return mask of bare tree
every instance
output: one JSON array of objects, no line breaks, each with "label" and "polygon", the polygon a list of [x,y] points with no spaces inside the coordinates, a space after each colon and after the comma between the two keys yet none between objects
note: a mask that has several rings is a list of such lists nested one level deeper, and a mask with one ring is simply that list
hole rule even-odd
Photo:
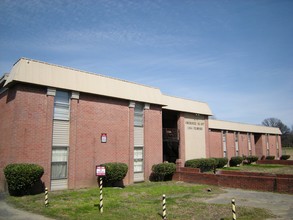
[{"label": "bare tree", "polygon": [[284,124],[283,124],[281,120],[276,118],[268,118],[264,120],[263,119],[262,125],[271,127],[275,127],[279,128],[283,136],[284,135],[288,135],[286,134],[290,133],[290,129]]},{"label": "bare tree", "polygon": [[292,147],[293,145],[293,124],[290,132],[290,129],[284,124],[283,124],[281,120],[276,118],[266,118],[262,123],[262,125],[272,127],[278,127],[280,130],[282,134],[281,138],[282,146],[285,147]]}]

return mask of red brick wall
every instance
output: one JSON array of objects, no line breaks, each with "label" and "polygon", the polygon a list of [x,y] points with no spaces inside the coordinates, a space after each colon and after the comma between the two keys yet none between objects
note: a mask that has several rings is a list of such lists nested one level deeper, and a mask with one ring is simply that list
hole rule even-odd
[{"label": "red brick wall", "polygon": [[[133,137],[134,121],[134,112],[133,108],[129,108],[129,101],[116,99],[107,97],[97,96],[82,93],[79,100],[71,100],[71,128],[69,162],[69,188],[78,188],[96,185],[95,166],[103,163],[112,162],[119,162],[126,163],[129,169],[127,175],[124,180],[124,184],[128,184],[133,183],[133,158],[134,142]],[[151,172],[152,164],[162,163],[162,115],[161,108],[157,106],[151,105],[151,109],[145,111],[145,121],[144,125],[145,133],[144,159],[145,177],[147,180]],[[107,143],[101,143],[100,138],[102,133],[107,133]]]},{"label": "red brick wall", "polygon": [[262,157],[260,156],[266,155],[266,152],[265,139],[264,135],[260,135],[262,136],[258,139],[256,139],[256,136],[254,137],[256,141],[255,146],[256,152],[256,156]]},{"label": "red brick wall", "polygon": [[[209,140],[209,153],[210,157],[223,157],[223,151],[222,134],[220,130],[211,130],[208,132]],[[266,138],[264,134],[260,136],[259,140],[255,144],[255,137],[252,133],[251,138],[251,145],[252,155],[256,155],[260,157],[263,155],[266,155]],[[235,140],[235,133],[230,131],[229,133],[226,133],[226,139],[227,151],[228,159],[236,155]],[[248,138],[247,133],[239,133],[238,139],[239,151],[239,156],[245,155],[245,156],[249,155],[248,142]],[[271,154],[277,157],[276,136],[274,135],[269,135],[270,156]],[[280,141],[281,142],[280,138],[278,135],[279,143],[279,149],[280,155],[282,154]]]},{"label": "red brick wall", "polygon": [[227,157],[230,158],[236,155],[235,150],[235,143],[234,132],[230,132],[230,131],[226,133],[226,137],[227,149]]},{"label": "red brick wall", "polygon": [[258,159],[257,164],[273,164],[288,165],[293,165],[293,161],[291,160],[259,160]]},{"label": "red brick wall", "polygon": [[239,152],[239,156],[245,155],[249,155],[248,146],[248,142],[247,133],[239,133],[238,136]]},{"label": "red brick wall", "polygon": [[180,113],[177,124],[178,124],[179,134],[179,159],[181,159],[184,164],[185,160],[185,123],[184,114],[182,113]]},{"label": "red brick wall", "polygon": [[144,130],[145,143],[144,150],[145,159],[144,164],[144,170],[145,180],[148,180],[151,173],[151,169],[154,164],[162,163],[163,161],[162,130],[162,114],[161,107],[155,105],[151,105],[151,107],[149,110],[145,110],[144,113],[145,117]]},{"label": "red brick wall", "polygon": [[188,170],[178,171],[173,175],[173,180],[201,184],[215,185],[223,187],[240,188],[244,189],[257,190],[277,192],[288,193],[293,194],[293,180],[292,176],[280,176],[282,177],[275,176],[269,177],[271,176],[263,176],[255,174],[252,176],[250,173],[246,175],[244,173],[236,174],[239,172],[232,172],[229,174],[216,174],[198,173],[197,170],[188,172]]},{"label": "red brick wall", "polygon": [[277,158],[277,149],[276,142],[277,140],[275,135],[269,135],[269,141],[270,155],[276,156],[274,157]]},{"label": "red brick wall", "polygon": [[211,156],[210,147],[209,130],[208,117],[208,116],[205,116],[205,129],[204,127],[205,131],[205,139],[206,147],[205,145],[206,149],[206,156],[207,158],[211,157],[210,154]]},{"label": "red brick wall", "polygon": [[252,155],[257,155],[256,152],[255,138],[253,134],[252,133],[250,137],[251,139],[251,143]]},{"label": "red brick wall", "polygon": [[[129,107],[129,101],[82,93],[79,100],[71,99],[70,104],[70,140],[68,164],[68,182],[69,188],[78,188],[92,186],[96,185],[95,166],[103,163],[112,162],[122,162],[127,164],[129,168],[128,173],[124,180],[124,184],[128,184],[133,182],[133,157],[134,141],[133,137],[134,123],[134,109]],[[29,85],[17,85],[0,95],[1,122],[0,127],[0,149],[1,157],[0,166],[1,170],[0,177],[0,190],[4,191],[5,185],[5,179],[2,170],[7,164],[25,162],[38,164],[44,167],[45,173],[42,179],[50,189],[51,149],[52,151],[52,132],[53,116],[54,96],[47,96],[47,88]],[[151,105],[151,109],[145,111],[145,171],[146,179],[150,174],[152,165],[156,163],[162,162],[162,118],[161,107]],[[108,138],[107,143],[101,143],[101,133],[106,133]]]},{"label": "red brick wall", "polygon": [[222,134],[220,130],[212,130],[208,133],[210,141],[209,139],[209,141],[210,147],[209,145],[210,153],[210,157],[216,157],[218,158],[223,157],[223,153],[222,138]]},{"label": "red brick wall", "polygon": [[[68,171],[69,177],[69,188],[79,188],[89,186],[96,185],[95,166],[103,163],[112,162],[119,162],[126,163],[127,165],[131,164],[129,155],[130,153],[130,144],[129,133],[130,127],[134,125],[129,120],[129,115],[130,111],[128,106],[129,102],[125,100],[112,99],[107,97],[97,96],[82,93],[79,100],[71,100],[70,138],[69,157]],[[107,143],[101,143],[101,133],[107,133]],[[125,179],[127,185],[129,181],[128,175]],[[129,172],[132,172],[131,167],[130,168]]]},{"label": "red brick wall", "polygon": [[5,166],[11,163],[35,163],[41,165],[46,170],[42,179],[48,187],[49,186],[50,174],[51,149],[53,102],[52,97],[46,95],[46,89],[41,87],[34,87],[19,84],[12,87],[6,92],[0,96],[0,107],[1,111],[0,116],[0,151],[1,155],[0,170],[0,190],[4,190],[5,184],[5,179],[2,171]]}]

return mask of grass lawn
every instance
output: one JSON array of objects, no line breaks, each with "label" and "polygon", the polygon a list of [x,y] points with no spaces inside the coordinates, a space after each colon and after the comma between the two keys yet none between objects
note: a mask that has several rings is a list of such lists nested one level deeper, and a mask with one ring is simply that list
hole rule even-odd
[{"label": "grass lawn", "polygon": [[[162,195],[166,193],[167,217],[169,219],[232,219],[230,200],[227,205],[220,205],[203,203],[205,199],[213,197],[222,192],[220,188],[213,186],[190,184],[181,182],[169,181],[171,182],[154,183],[150,182],[130,185],[124,188],[103,188],[104,206],[104,213],[100,215],[99,208],[94,205],[99,203],[99,191],[98,187],[94,188],[77,190],[70,190],[53,192],[49,192],[49,207],[44,207],[44,194],[31,196],[17,197],[8,197],[7,201],[17,207],[57,219],[82,219],[86,220],[97,219],[109,220],[122,219],[143,219],[162,219],[161,215],[162,211]],[[263,209],[248,207],[241,207],[237,206],[237,219],[255,219],[257,215],[258,220],[274,217],[269,211]],[[207,188],[211,188],[213,192],[207,192]]]},{"label": "grass lawn", "polygon": [[261,172],[277,174],[292,174],[293,176],[293,166],[289,166],[273,164],[252,164],[248,165],[242,165],[238,167],[228,167],[221,169],[224,170],[232,170],[239,171],[256,172]]}]

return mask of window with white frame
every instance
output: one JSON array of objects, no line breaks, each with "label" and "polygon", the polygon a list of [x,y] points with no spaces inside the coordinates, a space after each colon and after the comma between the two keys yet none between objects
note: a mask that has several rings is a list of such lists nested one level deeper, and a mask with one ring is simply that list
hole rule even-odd
[{"label": "window with white frame", "polygon": [[247,133],[248,144],[248,148],[249,156],[252,156],[252,152],[251,143],[251,133]]},{"label": "window with white frame", "polygon": [[143,127],[144,117],[144,104],[140,103],[135,103],[134,114],[134,126],[141,127]]},{"label": "window with white frame", "polygon": [[222,138],[223,152],[223,157],[227,157],[227,147],[226,138],[226,134],[227,132],[226,131],[222,131]]},{"label": "window with white frame", "polygon": [[135,147],[134,150],[134,171],[135,173],[142,172],[143,172],[143,147]]},{"label": "window with white frame", "polygon": [[69,92],[57,90],[55,95],[54,104],[54,109],[53,132],[53,137],[52,144],[53,142],[52,150],[51,173],[51,180],[66,179],[67,177],[68,150],[69,144],[69,125],[70,113]]},{"label": "window with white frame", "polygon": [[61,120],[69,120],[69,100],[69,93],[65,91],[63,91],[57,90],[56,93],[54,103],[54,119]]},{"label": "window with white frame", "polygon": [[234,132],[235,142],[235,152],[236,156],[239,156],[239,133],[238,132]]},{"label": "window with white frame", "polygon": [[52,152],[52,166],[51,175],[51,179],[66,179],[67,177],[67,170],[68,152],[67,147],[53,147]]}]

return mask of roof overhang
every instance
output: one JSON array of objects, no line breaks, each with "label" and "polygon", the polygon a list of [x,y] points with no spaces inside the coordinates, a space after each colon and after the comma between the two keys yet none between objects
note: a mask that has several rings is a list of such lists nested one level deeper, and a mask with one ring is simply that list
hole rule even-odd
[{"label": "roof overhang", "polygon": [[219,120],[209,119],[209,128],[212,129],[225,130],[243,132],[256,133],[271,134],[275,134],[280,135],[282,134],[279,128],[273,127],[269,127],[265,126],[255,125],[240,123],[224,121]]},{"label": "roof overhang", "polygon": [[134,83],[105,76],[91,73],[70,68],[46,63],[25,58],[20,58],[14,65],[6,81],[5,86],[8,86],[14,83],[19,82],[34,84],[56,88],[57,88],[100,95],[142,102],[160,105],[165,105],[162,99],[162,95],[159,89]]},{"label": "roof overhang", "polygon": [[172,110],[182,112],[193,113],[211,116],[212,114],[212,112],[207,103],[195,101],[193,100],[184,99],[166,95],[163,95],[163,102],[167,104],[163,108],[163,109]]}]

